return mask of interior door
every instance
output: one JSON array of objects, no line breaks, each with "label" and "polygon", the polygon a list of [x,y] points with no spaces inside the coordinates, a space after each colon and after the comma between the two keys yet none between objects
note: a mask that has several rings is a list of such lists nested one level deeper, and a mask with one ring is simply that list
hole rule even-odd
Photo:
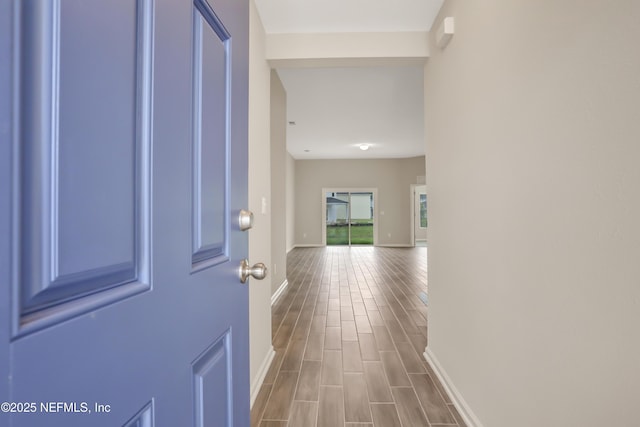
[{"label": "interior door", "polygon": [[238,267],[247,254],[247,235],[239,227],[237,217],[247,200],[248,0],[0,0],[0,233],[0,330],[0,400],[11,402],[0,411],[0,426],[249,426],[248,289],[238,278]]}]

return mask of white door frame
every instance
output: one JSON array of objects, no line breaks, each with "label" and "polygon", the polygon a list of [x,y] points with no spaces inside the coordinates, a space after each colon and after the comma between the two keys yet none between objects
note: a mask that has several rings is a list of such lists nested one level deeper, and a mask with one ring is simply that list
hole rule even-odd
[{"label": "white door frame", "polygon": [[322,222],[321,226],[322,234],[322,245],[326,246],[326,192],[347,193],[351,193],[368,192],[373,193],[374,206],[373,213],[373,219],[374,223],[373,232],[373,246],[377,246],[378,238],[378,213],[377,208],[378,188],[353,188],[351,187],[347,188],[330,187],[326,188],[322,188],[321,201],[322,199],[322,213],[321,218]]}]

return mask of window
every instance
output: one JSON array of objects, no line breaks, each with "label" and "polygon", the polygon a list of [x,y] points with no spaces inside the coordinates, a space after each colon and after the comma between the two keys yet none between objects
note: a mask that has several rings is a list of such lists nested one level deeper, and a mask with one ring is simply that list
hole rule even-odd
[{"label": "window", "polygon": [[420,194],[419,197],[420,197],[419,202],[420,200],[420,228],[427,228],[427,198],[426,194]]}]

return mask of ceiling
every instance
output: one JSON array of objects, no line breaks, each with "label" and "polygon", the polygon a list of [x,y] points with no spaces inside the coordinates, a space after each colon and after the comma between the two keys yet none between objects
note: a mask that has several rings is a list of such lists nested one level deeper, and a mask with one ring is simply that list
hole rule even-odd
[{"label": "ceiling", "polygon": [[[424,154],[423,66],[405,67],[286,69],[277,70],[287,92],[287,114],[289,122],[287,129],[287,147],[290,154],[297,159],[313,158],[317,159],[410,157]],[[370,148],[365,152],[358,147],[362,144],[369,144]]]},{"label": "ceiling", "polygon": [[[381,158],[397,158],[424,155],[423,66],[402,66],[335,68],[299,68],[277,69],[287,94],[287,150],[296,159]],[[429,31],[444,0],[255,0],[267,34],[293,33]],[[367,144],[371,147],[365,151],[359,149],[360,144]]]}]

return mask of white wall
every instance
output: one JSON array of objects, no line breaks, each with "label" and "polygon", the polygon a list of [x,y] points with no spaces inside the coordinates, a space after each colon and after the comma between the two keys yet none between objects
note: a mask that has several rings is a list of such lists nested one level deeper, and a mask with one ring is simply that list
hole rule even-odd
[{"label": "white wall", "polygon": [[565,426],[638,426],[637,406],[640,393],[640,165],[640,2],[633,0],[538,0],[481,1],[446,0],[441,16],[455,16],[456,33],[445,51],[433,47],[425,74],[429,224],[429,349],[483,425],[492,427]]},{"label": "white wall", "polygon": [[[249,232],[249,261],[253,263],[262,262],[269,266],[271,265],[271,219],[269,214],[270,198],[270,70],[265,58],[265,32],[252,0],[250,13],[250,56],[249,79],[249,208],[254,214],[254,226]],[[272,351],[271,340],[271,277],[269,273],[263,281],[249,279],[250,319],[250,373],[252,394],[262,372],[262,368]],[[267,204],[267,214],[261,213],[263,197]]]},{"label": "white wall", "polygon": [[295,247],[295,160],[288,152],[286,155],[286,247],[287,253]]},{"label": "white wall", "polygon": [[271,70],[271,104],[270,108],[271,126],[271,156],[270,160],[271,166],[271,196],[272,200],[271,213],[271,286],[272,294],[277,291],[286,279],[286,214],[287,210],[286,203],[286,159],[287,155],[286,146],[286,92],[275,70]]}]

